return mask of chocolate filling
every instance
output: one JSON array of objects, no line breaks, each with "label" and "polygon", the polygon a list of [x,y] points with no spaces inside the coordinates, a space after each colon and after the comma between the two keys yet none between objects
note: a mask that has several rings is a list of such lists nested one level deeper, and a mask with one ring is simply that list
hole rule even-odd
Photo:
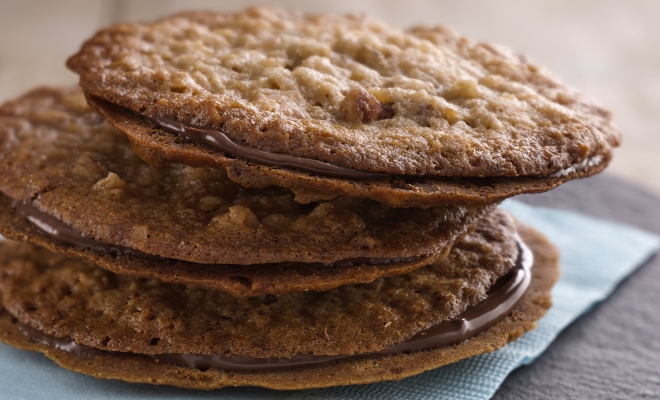
[{"label": "chocolate filling", "polygon": [[[50,238],[58,242],[85,249],[102,254],[110,254],[114,256],[123,255],[131,255],[155,259],[165,259],[162,257],[146,253],[133,249],[118,245],[104,243],[88,238],[84,236],[56,218],[39,210],[27,201],[19,201],[15,200],[14,205],[15,209],[40,231]],[[306,263],[304,265],[320,267],[351,267],[357,265],[378,265],[416,261],[428,255],[418,255],[420,256],[389,258],[379,258],[359,257],[351,258],[325,263]]]},{"label": "chocolate filling", "polygon": [[120,255],[132,255],[150,258],[160,258],[160,257],[122,246],[104,243],[86,237],[81,234],[54,217],[35,208],[30,202],[24,201],[14,201],[14,205],[15,209],[40,231],[50,238],[58,242],[82,248],[103,254]]},{"label": "chocolate filling", "polygon": [[[212,368],[238,372],[259,372],[319,366],[346,360],[378,357],[433,349],[453,345],[467,340],[487,330],[508,316],[513,310],[526,292],[531,282],[531,270],[533,262],[532,252],[518,237],[519,253],[515,264],[510,272],[496,281],[483,301],[464,312],[457,319],[441,323],[419,333],[407,340],[380,351],[362,354],[329,356],[297,355],[290,358],[261,358],[215,355],[173,354],[143,354],[154,359],[190,368],[207,369]],[[35,340],[59,349],[81,355],[95,354],[120,353],[78,344],[68,337],[58,338],[44,333],[23,323],[17,322],[18,329]]]},{"label": "chocolate filling", "polygon": [[[334,178],[358,180],[375,179],[384,179],[394,177],[390,174],[369,172],[336,166],[322,161],[280,154],[272,153],[257,149],[242,146],[235,143],[221,131],[185,123],[166,118],[150,116],[139,114],[145,119],[159,128],[171,133],[182,136],[194,142],[201,143],[217,149],[226,154],[264,165],[294,169]],[[595,165],[601,161],[601,157],[597,156],[548,175],[550,178],[563,177]]]},{"label": "chocolate filling", "polygon": [[188,124],[171,119],[142,115],[147,121],[168,132],[183,136],[194,142],[202,143],[219,150],[226,154],[264,165],[289,168],[335,178],[360,180],[365,179],[380,179],[389,178],[390,174],[368,172],[337,166],[321,161],[281,154],[271,153],[258,149],[242,146],[235,143],[221,131]]}]

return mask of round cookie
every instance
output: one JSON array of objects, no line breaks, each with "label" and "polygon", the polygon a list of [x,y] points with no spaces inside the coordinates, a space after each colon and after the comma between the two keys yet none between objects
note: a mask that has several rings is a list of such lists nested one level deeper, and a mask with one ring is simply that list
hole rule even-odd
[{"label": "round cookie", "polygon": [[[233,13],[184,13],[148,24],[121,24],[98,32],[67,63],[81,77],[80,82],[91,103],[131,139],[139,154],[155,166],[174,161],[237,170],[234,174],[242,177],[243,170],[258,168],[261,181],[302,191],[316,189],[295,181],[315,182],[324,195],[350,192],[354,196],[388,199],[379,193],[390,188],[395,198],[388,204],[418,206],[461,201],[462,189],[472,198],[501,197],[527,191],[538,191],[571,178],[600,171],[610,159],[611,148],[619,144],[619,135],[605,110],[557,80],[551,73],[502,47],[475,43],[441,27],[420,27],[403,30],[360,16],[311,15],[268,8],[259,8]],[[520,182],[511,189],[506,178],[499,190],[478,189],[490,182],[479,179],[456,182],[446,178],[483,178],[530,177],[551,182]],[[182,129],[183,125],[221,138],[208,141]],[[257,178],[243,177],[244,184]],[[399,191],[410,186],[409,193]]]},{"label": "round cookie", "polygon": [[449,245],[443,253],[420,257],[409,261],[403,261],[384,264],[369,264],[337,266],[324,266],[311,263],[288,263],[245,265],[213,264],[202,264],[170,259],[160,259],[128,254],[118,256],[111,254],[101,254],[88,249],[56,242],[32,225],[12,208],[11,200],[6,196],[0,194],[0,233],[8,238],[35,244],[58,254],[78,258],[102,267],[118,274],[141,278],[151,278],[171,283],[177,283],[223,291],[236,296],[257,296],[272,295],[310,290],[327,290],[343,285],[370,282],[378,278],[405,274],[443,258],[450,249]]},{"label": "round cookie", "polygon": [[[215,369],[202,370],[186,368],[154,360],[143,355],[106,352],[95,355],[79,355],[63,351],[32,341],[17,330],[16,322],[24,323],[27,313],[40,313],[39,306],[34,304],[18,314],[18,318],[11,316],[17,310],[0,314],[0,339],[15,346],[42,352],[66,368],[103,378],[204,389],[212,389],[227,386],[261,386],[279,389],[300,389],[338,385],[375,382],[392,379],[399,379],[468,357],[497,349],[535,326],[537,321],[550,306],[550,290],[558,275],[558,255],[552,246],[537,232],[523,227],[520,232],[523,239],[533,251],[535,258],[530,287],[512,314],[488,330],[462,343],[437,349],[375,358],[353,359],[319,367],[273,372],[244,373],[228,372]],[[4,262],[4,272],[8,269],[28,274],[37,267],[34,262],[21,262],[14,256],[13,267]],[[5,290],[14,290],[8,282],[22,279],[9,277],[5,274],[2,288],[5,307],[9,307],[7,301],[13,302],[12,296],[8,296]],[[335,337],[321,334],[317,342],[331,342]],[[61,265],[54,263],[52,268],[65,270]],[[162,342],[162,338],[150,347],[158,346]],[[262,308],[269,307],[281,301],[278,296],[278,301]],[[66,324],[58,324],[60,328],[66,329]],[[50,329],[42,325],[40,329]],[[100,282],[96,278],[91,282]],[[95,298],[90,303],[95,304]]]},{"label": "round cookie", "polygon": [[133,151],[127,139],[88,107],[80,90],[76,88],[38,89],[0,107],[0,191],[50,217],[88,239],[139,251],[146,254],[198,263],[247,265],[285,262],[328,263],[359,258],[388,259],[410,259],[443,254],[455,239],[466,231],[488,207],[460,205],[422,209],[406,209],[390,207],[371,200],[341,196],[325,201],[303,204],[296,202],[292,191],[279,187],[246,189],[228,179],[224,170],[200,168],[177,164],[164,168],[155,168],[142,161]]}]

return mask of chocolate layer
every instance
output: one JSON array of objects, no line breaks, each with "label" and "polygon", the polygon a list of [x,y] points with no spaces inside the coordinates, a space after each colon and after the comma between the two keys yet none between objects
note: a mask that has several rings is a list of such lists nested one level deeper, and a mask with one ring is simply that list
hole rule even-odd
[{"label": "chocolate layer", "polygon": [[[104,351],[88,346],[80,345],[75,342],[68,337],[64,338],[58,338],[54,336],[45,334],[41,331],[21,322],[16,322],[17,328],[24,334],[37,341],[52,347],[75,354],[84,355],[91,355],[102,354]],[[107,353],[117,353],[115,352],[105,351]]]},{"label": "chocolate layer", "polygon": [[[122,246],[100,242],[83,236],[83,235],[56,218],[35,208],[30,202],[25,202],[15,201],[14,206],[18,212],[43,233],[52,239],[61,243],[83,248],[102,254],[123,255],[132,255],[150,258],[162,259],[160,257]],[[306,263],[313,266],[328,267],[348,267],[358,265],[379,265],[414,261],[427,256],[426,254],[412,257],[380,258],[358,257],[340,260],[328,263]]]},{"label": "chocolate layer", "polygon": [[[441,323],[417,334],[411,338],[381,351],[354,355],[323,356],[307,355],[298,355],[291,358],[257,358],[214,355],[172,354],[146,355],[155,359],[191,368],[205,369],[212,368],[240,372],[259,372],[319,366],[350,359],[378,357],[396,354],[433,349],[457,344],[473,337],[487,330],[502,320],[511,313],[526,292],[531,282],[531,269],[533,262],[532,252],[518,237],[519,254],[515,265],[509,273],[496,281],[484,300],[466,311],[457,319]],[[108,351],[78,344],[69,338],[57,338],[21,323],[16,323],[20,330],[35,340],[62,350],[80,354],[103,354]]]},{"label": "chocolate layer", "polygon": [[241,146],[233,142],[223,133],[217,130],[192,125],[170,119],[143,115],[145,119],[158,127],[171,133],[183,136],[192,141],[204,144],[217,149],[226,154],[264,165],[288,168],[305,171],[323,176],[345,179],[352,179],[356,180],[389,178],[390,174],[368,172],[337,166],[322,161],[280,154],[270,153],[262,150]]},{"label": "chocolate layer", "polygon": [[86,237],[81,234],[54,217],[37,209],[29,202],[14,201],[14,205],[15,209],[43,233],[50,238],[59,242],[87,249],[102,254],[122,255],[122,254],[139,256],[153,258],[160,258],[157,256],[151,255],[140,251],[122,246],[104,243]]}]

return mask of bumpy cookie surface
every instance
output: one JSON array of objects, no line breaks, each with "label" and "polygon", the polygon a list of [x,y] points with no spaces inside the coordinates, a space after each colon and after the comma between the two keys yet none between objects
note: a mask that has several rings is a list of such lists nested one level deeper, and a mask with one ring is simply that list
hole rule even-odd
[{"label": "bumpy cookie surface", "polygon": [[155,361],[145,356],[134,354],[107,353],[96,355],[77,355],[34,342],[17,330],[15,323],[17,319],[5,310],[0,310],[0,340],[20,348],[42,352],[65,368],[103,378],[155,384],[161,384],[200,389],[211,389],[229,386],[260,386],[278,389],[299,389],[376,382],[386,380],[399,379],[465,358],[500,348],[536,326],[536,322],[551,305],[550,291],[558,276],[558,256],[556,250],[539,233],[522,226],[518,231],[534,253],[531,287],[511,315],[485,332],[465,342],[449,347],[372,359],[354,359],[320,367],[276,372],[240,373],[211,369],[206,370],[192,369]]},{"label": "bumpy cookie surface", "polygon": [[148,24],[121,24],[101,31],[86,43],[67,65],[80,75],[84,93],[144,115],[167,118],[219,130],[240,146],[316,160],[351,169],[406,176],[495,177],[549,175],[591,159],[601,162],[609,158],[610,148],[618,144],[619,134],[611,125],[609,113],[557,80],[549,72],[502,47],[475,43],[443,27],[420,27],[404,30],[361,16],[310,15],[260,7],[236,13],[185,13]]},{"label": "bumpy cookie surface", "polygon": [[371,282],[377,278],[404,274],[441,259],[450,251],[449,247],[442,253],[419,257],[408,261],[334,266],[325,266],[312,263],[283,263],[242,265],[220,264],[203,264],[171,259],[160,259],[127,254],[119,256],[111,254],[102,254],[88,249],[56,242],[29,222],[13,208],[11,199],[0,194],[0,233],[8,238],[34,244],[61,255],[78,258],[102,267],[118,274],[141,278],[150,278],[167,282],[224,291],[235,296],[257,296],[272,295],[310,290],[328,290],[342,285]]},{"label": "bumpy cookie surface", "polygon": [[127,139],[88,107],[78,88],[65,89],[39,89],[0,107],[0,190],[14,199],[26,202],[61,221],[86,237],[164,257],[200,263],[249,264],[288,262],[330,262],[358,257],[397,258],[441,254],[484,212],[485,208],[457,206],[423,209],[397,209],[367,199],[336,197],[329,201],[301,204],[295,201],[293,192],[283,188],[246,189],[228,179],[224,170],[192,167],[177,164],[166,168],[154,168],[140,159],[132,149]]},{"label": "bumpy cookie surface", "polygon": [[412,337],[420,331],[452,318],[484,299],[489,288],[514,265],[518,252],[514,236],[516,229],[513,219],[501,210],[479,223],[475,231],[456,243],[444,261],[404,275],[380,279],[368,284],[343,286],[326,292],[307,291],[267,298],[238,298],[218,291],[168,284],[155,280],[141,280],[114,274],[90,264],[56,255],[33,246],[16,242],[3,244],[0,266],[0,288],[5,306],[19,320],[49,335],[71,338],[80,344],[108,350],[152,354],[223,354],[229,356],[289,358],[298,354],[329,355],[355,354],[378,351]]}]

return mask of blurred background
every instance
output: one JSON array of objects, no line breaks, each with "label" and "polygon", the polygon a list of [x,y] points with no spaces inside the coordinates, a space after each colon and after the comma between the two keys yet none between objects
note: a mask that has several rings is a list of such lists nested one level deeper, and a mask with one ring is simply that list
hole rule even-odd
[{"label": "blurred background", "polygon": [[102,26],[121,21],[147,21],[178,11],[189,9],[234,10],[253,5],[272,5],[314,12],[353,13],[366,13],[400,27],[422,24],[447,24],[471,39],[495,42],[506,45],[547,67],[569,84],[592,96],[614,112],[615,120],[624,135],[623,147],[617,150],[609,172],[638,183],[660,195],[660,64],[660,1],[654,0],[392,0],[335,0],[327,1],[281,0],[277,1],[203,0],[25,0],[12,2],[1,0],[0,8],[0,102],[10,99],[37,85],[57,85],[75,83],[78,79],[64,67],[65,60],[79,48],[80,44]]}]

